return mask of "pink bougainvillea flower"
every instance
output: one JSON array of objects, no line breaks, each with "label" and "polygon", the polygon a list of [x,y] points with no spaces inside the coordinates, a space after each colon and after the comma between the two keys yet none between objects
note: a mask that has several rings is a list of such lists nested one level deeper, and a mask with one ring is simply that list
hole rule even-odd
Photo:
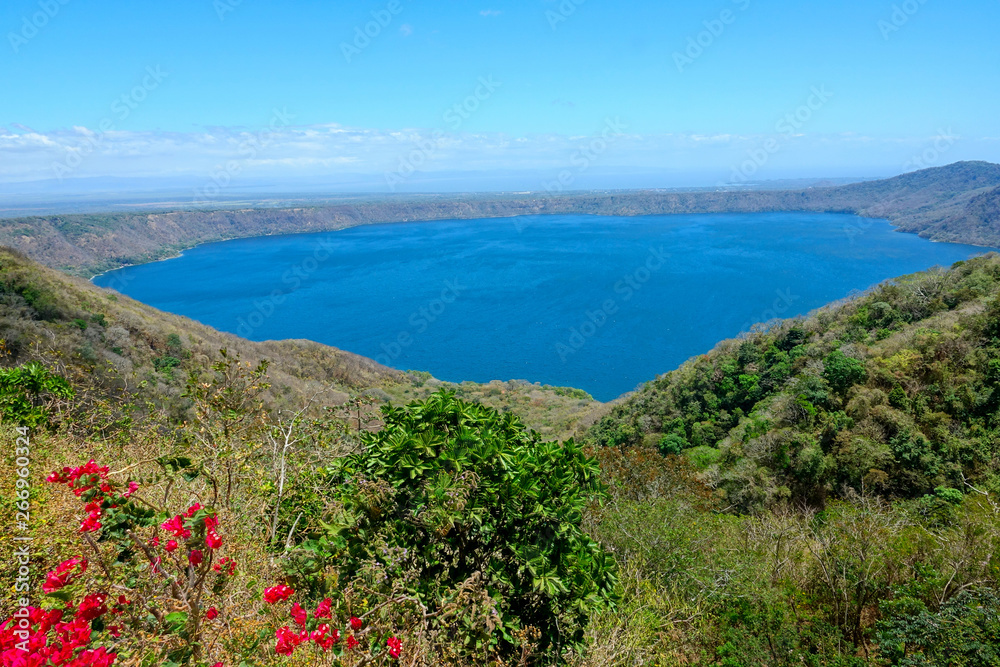
[{"label": "pink bougainvillea flower", "polygon": [[228,557],[223,557],[222,559],[213,565],[213,570],[221,574],[229,576],[234,575],[237,566],[236,562]]},{"label": "pink bougainvillea flower", "polygon": [[189,561],[191,565],[195,566],[199,566],[203,561],[203,554],[201,550],[196,549],[192,549],[189,555]]},{"label": "pink bougainvillea flower", "polygon": [[390,637],[386,642],[391,656],[396,659],[399,659],[401,652],[401,640],[396,637]]},{"label": "pink bougainvillea flower", "polygon": [[351,634],[347,639],[347,649],[352,650],[359,646],[360,642]]},{"label": "pink bougainvillea flower", "polygon": [[172,552],[178,548],[178,542],[175,540],[169,540],[164,547],[167,552]]},{"label": "pink bougainvillea flower", "polygon": [[43,592],[47,593],[51,593],[59,590],[70,583],[86,571],[88,564],[87,560],[80,558],[73,558],[60,563],[55,570],[49,572],[43,585]]},{"label": "pink bougainvillea flower", "polygon": [[216,607],[213,606],[207,610],[205,615],[208,620],[213,620],[218,617],[219,613]]},{"label": "pink bougainvillea flower", "polygon": [[272,604],[285,601],[294,594],[294,589],[282,584],[264,590],[264,599],[267,603]]},{"label": "pink bougainvillea flower", "polygon": [[214,532],[208,532],[206,535],[206,546],[211,549],[219,549],[222,545],[222,541],[220,537]]},{"label": "pink bougainvillea flower", "polygon": [[304,627],[307,619],[307,614],[304,608],[303,609],[299,603],[294,603],[290,611],[290,615],[299,627]]},{"label": "pink bougainvillea flower", "polygon": [[101,529],[102,525],[97,516],[92,515],[88,515],[88,517],[81,522],[80,532],[86,533],[95,532]]},{"label": "pink bougainvillea flower", "polygon": [[331,608],[332,604],[331,598],[326,598],[320,602],[314,613],[314,618],[326,618],[328,619],[332,618]]},{"label": "pink bougainvillea flower", "polygon": [[362,622],[359,618],[352,616],[349,621],[351,628],[356,632],[361,630],[363,626]]},{"label": "pink bougainvillea flower", "polygon": [[276,652],[282,655],[290,656],[301,641],[300,636],[292,631],[287,625],[278,629],[276,633],[277,643],[275,648]]},{"label": "pink bougainvillea flower", "polygon": [[92,594],[86,596],[79,606],[75,620],[90,621],[108,612],[105,603],[106,596],[102,594]]}]

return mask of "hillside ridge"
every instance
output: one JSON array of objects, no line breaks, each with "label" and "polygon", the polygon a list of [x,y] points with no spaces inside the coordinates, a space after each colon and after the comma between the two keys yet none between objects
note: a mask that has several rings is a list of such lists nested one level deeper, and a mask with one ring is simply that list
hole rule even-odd
[{"label": "hillside ridge", "polygon": [[79,214],[0,219],[0,245],[9,246],[50,267],[85,277],[126,265],[158,260],[203,243],[256,236],[332,231],[365,224],[509,217],[526,215],[575,214],[626,216],[707,213],[798,212],[840,212],[887,219],[900,230],[938,241],[958,242],[992,247],[1000,245],[1000,225],[997,220],[1000,182],[1000,165],[983,162],[960,162],[886,179],[841,186],[788,191],[746,190],[667,192],[652,190],[600,192],[458,195],[435,195],[404,198],[361,199],[349,205],[221,210],[180,210],[146,213]]}]

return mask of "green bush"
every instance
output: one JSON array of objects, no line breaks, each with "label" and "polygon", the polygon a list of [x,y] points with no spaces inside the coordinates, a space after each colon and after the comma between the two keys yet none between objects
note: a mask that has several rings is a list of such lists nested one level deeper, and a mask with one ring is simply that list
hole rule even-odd
[{"label": "green bush", "polygon": [[[441,392],[424,401],[397,408],[384,406],[384,430],[363,436],[364,452],[341,461],[341,475],[331,488],[344,511],[327,519],[327,532],[318,540],[301,545],[303,550],[337,565],[339,591],[364,571],[415,572],[405,593],[419,599],[432,615],[451,606],[472,589],[482,593],[478,604],[493,607],[494,629],[472,621],[470,612],[450,622],[450,638],[471,655],[490,653],[505,656],[519,654],[517,637],[538,633],[538,652],[552,665],[567,649],[581,645],[590,615],[611,603],[616,580],[612,559],[581,528],[585,506],[603,495],[597,464],[575,442],[542,442],[536,433],[527,431],[517,417],[456,399],[453,393]],[[314,578],[306,585],[325,586]]]},{"label": "green bush", "polygon": [[33,361],[19,367],[0,369],[0,414],[3,420],[34,428],[49,423],[52,403],[57,400],[70,398],[74,393],[68,382],[63,378],[53,373],[39,362]]},{"label": "green bush", "polygon": [[964,591],[942,605],[937,613],[928,609],[922,601],[909,597],[902,597],[883,604],[881,609],[886,618],[879,622],[877,637],[882,656],[892,667],[949,667],[953,665],[965,667],[992,667],[1000,664],[1000,597],[993,589],[983,589],[976,591]]}]

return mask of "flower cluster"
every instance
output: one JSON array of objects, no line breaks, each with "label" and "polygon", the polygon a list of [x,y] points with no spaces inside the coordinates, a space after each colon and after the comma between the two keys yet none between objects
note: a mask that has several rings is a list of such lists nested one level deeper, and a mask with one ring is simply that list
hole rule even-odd
[{"label": "flower cluster", "polygon": [[[78,607],[68,606],[64,609],[55,609],[48,611],[33,607],[27,607],[27,617],[11,617],[0,626],[0,664],[33,667],[48,665],[67,667],[112,667],[118,655],[103,647],[89,649],[93,631],[91,622],[109,612],[103,594],[87,595]],[[71,620],[63,620],[68,614],[72,614]]]},{"label": "flower cluster", "polygon": [[[198,567],[205,561],[203,549],[198,548],[202,542],[208,550],[213,551],[221,548],[223,542],[217,531],[219,523],[217,515],[210,512],[199,503],[193,503],[183,514],[179,514],[161,524],[161,528],[174,537],[187,541],[193,541],[192,547],[188,552],[188,561],[191,566]],[[169,554],[179,547],[178,539],[170,539],[165,543],[164,548]],[[227,558],[222,561],[226,563],[228,574],[232,575],[235,571],[235,563]],[[150,545],[159,546],[159,538],[155,536]],[[213,568],[218,572],[222,573],[222,568],[217,566]]]},{"label": "flower cluster", "polygon": [[76,496],[88,501],[85,508],[87,515],[80,527],[80,532],[95,532],[102,527],[100,519],[107,508],[116,508],[138,490],[137,482],[130,482],[124,492],[120,492],[107,479],[110,469],[106,466],[98,466],[93,459],[76,468],[65,467],[60,471],[54,471],[48,476],[46,481],[57,484],[66,484]]},{"label": "flower cluster", "polygon": [[43,592],[47,594],[57,591],[70,584],[75,579],[83,574],[86,570],[88,566],[88,560],[81,558],[73,558],[65,561],[58,565],[56,569],[48,573],[45,581],[43,585]]},{"label": "flower cluster", "polygon": [[223,557],[218,562],[213,565],[213,570],[218,573],[225,576],[234,576],[237,566],[236,561],[228,557]]},{"label": "flower cluster", "polygon": [[[312,642],[324,652],[330,651],[341,639],[341,629],[332,626],[326,619],[332,620],[332,598],[325,598],[317,606],[311,615],[296,601],[288,612],[298,630],[293,630],[288,624],[277,630],[275,652],[281,655],[291,656],[297,647],[304,643]],[[274,604],[288,600],[296,592],[287,585],[277,585],[264,590],[264,598],[267,603]],[[393,658],[398,659],[401,653],[402,642],[396,637],[392,637],[387,640],[388,652]],[[351,616],[347,624],[353,633],[359,633],[364,625],[361,619]],[[354,634],[348,634],[345,642],[347,651],[354,651],[361,643]]]}]

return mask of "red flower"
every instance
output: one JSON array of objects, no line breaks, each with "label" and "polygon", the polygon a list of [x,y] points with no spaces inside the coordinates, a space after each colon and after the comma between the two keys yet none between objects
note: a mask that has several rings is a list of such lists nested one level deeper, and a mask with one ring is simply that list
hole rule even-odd
[{"label": "red flower", "polygon": [[158,536],[154,536],[152,540],[149,541],[149,545],[154,547],[159,546],[160,542],[159,538]]},{"label": "red flower", "polygon": [[219,613],[216,607],[213,606],[207,610],[206,615],[207,620],[213,620],[217,617]]},{"label": "red flower", "polygon": [[91,514],[81,523],[80,532],[86,533],[89,532],[95,532],[103,526],[98,519],[100,514],[95,515]]},{"label": "red flower", "polygon": [[192,549],[189,555],[189,561],[191,565],[195,566],[199,566],[203,561],[203,552],[197,549]]},{"label": "red flower", "polygon": [[219,523],[216,515],[213,514],[204,518],[204,524],[207,532],[214,532],[217,527],[218,527]]},{"label": "red flower", "polygon": [[277,643],[275,649],[277,653],[288,656],[292,655],[295,648],[301,641],[300,636],[290,630],[289,626],[284,626],[276,632]]},{"label": "red flower", "polygon": [[329,598],[325,598],[317,607],[314,613],[314,618],[332,618],[331,610],[332,600]]},{"label": "red flower", "polygon": [[361,643],[351,634],[347,639],[347,646],[348,650],[352,650],[357,647]]},{"label": "red flower", "polygon": [[277,602],[286,600],[294,594],[294,589],[282,584],[264,590],[264,598],[267,603],[274,604]]},{"label": "red flower", "polygon": [[214,532],[208,532],[206,536],[206,546],[211,549],[217,549],[222,546],[222,541],[220,537]]},{"label": "red flower", "polygon": [[172,552],[178,548],[178,542],[175,540],[169,540],[164,548],[168,553]]},{"label": "red flower", "polygon": [[139,484],[133,481],[129,482],[127,491],[122,494],[124,498],[127,498],[134,494],[139,488]]},{"label": "red flower", "polygon": [[349,621],[351,628],[356,632],[361,630],[363,626],[362,622],[359,618],[352,616]]},{"label": "red flower", "polygon": [[185,527],[183,516],[177,515],[171,519],[162,523],[161,528],[171,533],[176,537],[180,538],[187,539],[191,536],[191,530]]},{"label": "red flower", "polygon": [[202,509],[202,505],[198,503],[194,503],[194,504],[190,506],[185,514],[185,517],[190,518],[194,516],[198,511]]},{"label": "red flower", "polygon": [[221,574],[232,576],[234,575],[236,568],[236,562],[228,557],[223,557],[222,559],[213,565],[213,570]]},{"label": "red flower", "polygon": [[[73,558],[60,563],[56,569],[48,573],[45,581],[43,585],[43,592],[47,593],[51,593],[59,590],[70,583],[86,571],[88,563],[85,559],[79,558]],[[79,568],[78,572],[74,571]]]},{"label": "red flower", "polygon": [[386,642],[391,656],[396,659],[399,659],[401,652],[401,640],[396,637],[390,637]]},{"label": "red flower", "polygon": [[307,616],[306,612],[299,603],[294,603],[291,609],[290,614],[293,619],[300,627],[304,627],[306,622]]},{"label": "red flower", "polygon": [[105,596],[102,594],[93,594],[85,597],[79,606],[76,619],[88,622],[104,614],[108,611],[105,605]]}]

